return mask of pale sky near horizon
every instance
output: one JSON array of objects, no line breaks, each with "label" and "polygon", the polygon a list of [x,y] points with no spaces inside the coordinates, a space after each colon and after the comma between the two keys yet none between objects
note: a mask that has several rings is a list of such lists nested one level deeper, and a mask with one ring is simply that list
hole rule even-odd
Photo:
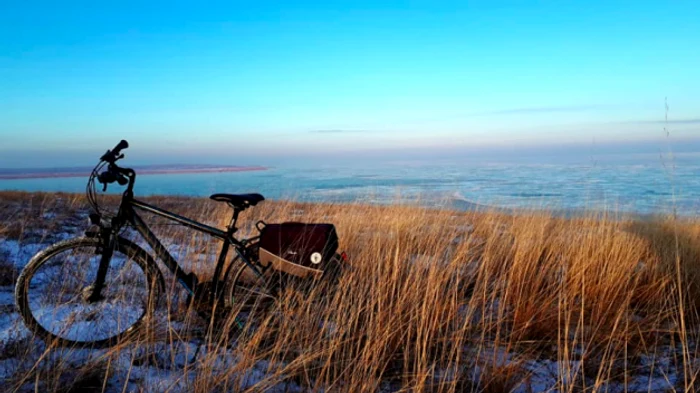
[{"label": "pale sky near horizon", "polygon": [[663,138],[665,96],[670,106],[668,126],[677,140],[700,140],[700,6],[697,1],[465,2],[359,0],[342,2],[256,1],[198,2],[16,2],[0,6],[0,166],[47,166],[49,157],[107,149],[123,138],[142,151],[165,155],[169,152],[202,158],[240,154],[262,158],[293,152],[312,155],[325,152],[431,149],[438,155],[445,148],[503,147],[649,142]]}]

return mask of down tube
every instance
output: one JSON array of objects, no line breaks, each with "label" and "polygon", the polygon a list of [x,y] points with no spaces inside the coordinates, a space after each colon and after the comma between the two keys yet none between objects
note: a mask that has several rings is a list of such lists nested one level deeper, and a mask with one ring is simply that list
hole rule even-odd
[{"label": "down tube", "polygon": [[174,273],[180,283],[190,294],[194,295],[194,288],[197,283],[196,277],[193,275],[188,275],[182,270],[177,262],[162,244],[153,232],[148,227],[136,212],[132,212],[132,220],[135,227],[155,252],[159,258],[163,261],[170,271]]}]

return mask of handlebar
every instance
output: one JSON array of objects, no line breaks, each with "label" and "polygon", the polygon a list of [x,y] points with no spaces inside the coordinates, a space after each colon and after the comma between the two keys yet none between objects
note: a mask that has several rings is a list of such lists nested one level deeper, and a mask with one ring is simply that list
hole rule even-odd
[{"label": "handlebar", "polygon": [[115,147],[112,151],[117,155],[119,154],[121,150],[128,148],[129,146],[128,142],[125,140],[121,140]]},{"label": "handlebar", "polygon": [[124,157],[120,154],[121,150],[128,148],[130,146],[126,140],[121,140],[112,150],[108,150],[100,159],[111,164]]},{"label": "handlebar", "polygon": [[121,153],[121,150],[128,148],[130,144],[125,140],[121,140],[112,150],[108,150],[100,159],[100,160],[108,163],[109,165],[107,170],[97,175],[97,179],[103,186],[103,192],[106,191],[108,184],[116,182],[123,186],[129,184],[135,175],[134,171],[132,169],[122,168],[116,165],[116,161],[124,157]]}]

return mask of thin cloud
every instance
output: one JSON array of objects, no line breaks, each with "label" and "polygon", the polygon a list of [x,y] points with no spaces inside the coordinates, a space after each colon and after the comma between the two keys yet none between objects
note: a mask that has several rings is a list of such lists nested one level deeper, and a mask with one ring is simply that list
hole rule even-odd
[{"label": "thin cloud", "polygon": [[573,105],[569,106],[556,106],[534,107],[512,108],[510,109],[482,112],[475,115],[500,115],[523,114],[551,113],[564,112],[579,112],[604,109],[608,109],[612,106],[606,105]]},{"label": "thin cloud", "polygon": [[322,129],[320,130],[311,130],[310,133],[331,134],[338,134],[357,133],[366,133],[370,131],[368,130],[356,130],[334,129]]},{"label": "thin cloud", "polygon": [[700,124],[700,118],[693,118],[691,119],[677,119],[679,120],[672,119],[667,121],[662,119],[660,120],[653,120],[633,121],[621,122],[627,124],[649,124],[658,125],[669,124],[684,125],[686,124],[691,125],[696,124]]}]

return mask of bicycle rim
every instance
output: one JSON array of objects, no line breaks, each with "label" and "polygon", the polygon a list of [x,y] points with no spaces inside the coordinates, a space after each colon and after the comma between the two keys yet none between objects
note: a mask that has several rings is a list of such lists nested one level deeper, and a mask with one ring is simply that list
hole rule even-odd
[{"label": "bicycle rim", "polygon": [[117,244],[110,263],[100,301],[89,301],[101,256],[95,252],[99,243],[97,239],[80,238],[59,243],[43,251],[33,258],[18,279],[16,295],[21,314],[29,328],[43,337],[63,345],[95,346],[110,345],[117,340],[135,332],[152,308],[155,297],[155,276],[137,250]]},{"label": "bicycle rim", "polygon": [[278,305],[278,296],[281,286],[277,273],[267,272],[262,278],[256,274],[245,264],[241,262],[241,266],[235,269],[226,294],[226,303],[230,310],[234,326],[244,333],[251,334],[263,324],[269,324],[274,322],[272,313]]}]

